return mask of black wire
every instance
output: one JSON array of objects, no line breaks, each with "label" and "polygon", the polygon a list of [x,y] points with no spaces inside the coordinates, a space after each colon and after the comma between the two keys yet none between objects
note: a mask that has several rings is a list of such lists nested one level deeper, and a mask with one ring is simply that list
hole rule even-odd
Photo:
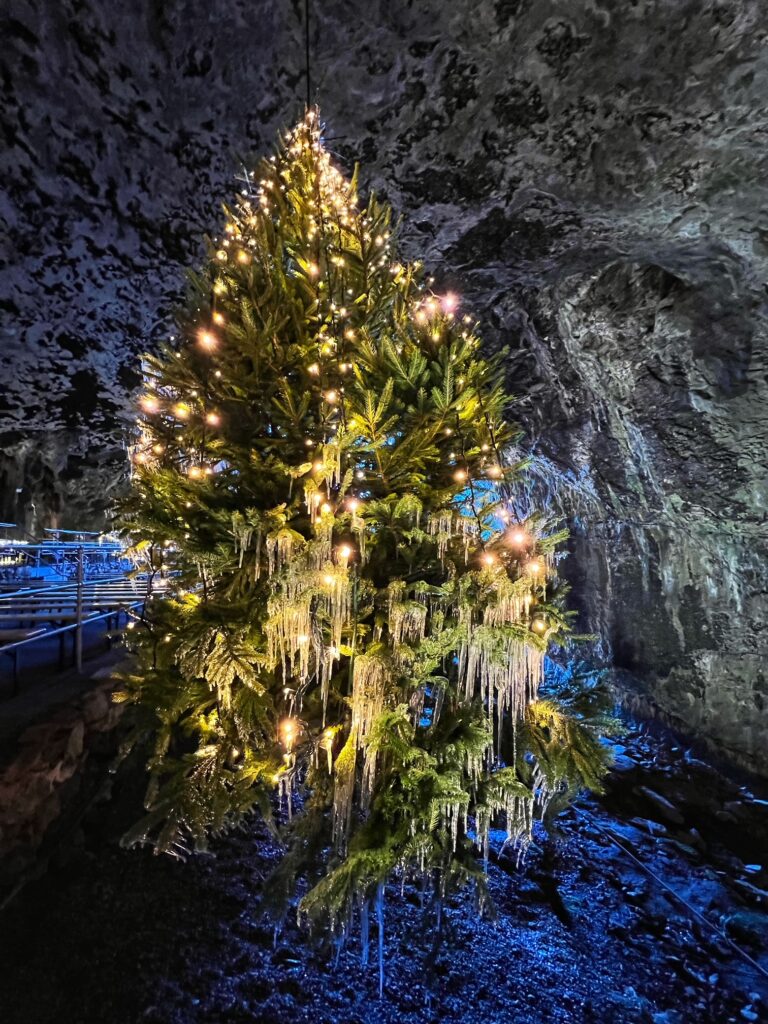
[{"label": "black wire", "polygon": [[310,62],[310,38],[309,19],[310,9],[309,0],[305,0],[304,7],[305,48],[306,97],[306,105],[308,110],[311,104],[311,85]]}]

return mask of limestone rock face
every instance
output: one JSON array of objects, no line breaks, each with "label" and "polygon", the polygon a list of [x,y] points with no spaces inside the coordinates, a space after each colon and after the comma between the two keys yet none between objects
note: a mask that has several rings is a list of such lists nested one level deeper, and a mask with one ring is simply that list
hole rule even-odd
[{"label": "limestone rock face", "polygon": [[[379,189],[405,217],[404,245],[435,268],[438,286],[454,287],[486,325],[488,343],[510,345],[510,386],[522,396],[515,412],[537,457],[539,489],[568,512],[574,531],[569,567],[585,629],[597,630],[618,664],[634,674],[646,699],[738,761],[768,771],[768,755],[759,735],[766,722],[766,395],[766,151],[768,14],[761,0],[629,0],[427,0],[360,5],[330,0],[313,6],[313,79],[332,147],[347,170],[360,159],[363,185]],[[36,525],[97,525],[125,478],[124,435],[139,374],[139,354],[170,330],[170,309],[183,286],[182,268],[199,258],[203,236],[220,225],[219,203],[233,190],[238,154],[263,151],[303,107],[303,37],[294,5],[260,0],[113,4],[103,0],[8,0],[3,13],[3,267],[0,271],[0,518]]]}]

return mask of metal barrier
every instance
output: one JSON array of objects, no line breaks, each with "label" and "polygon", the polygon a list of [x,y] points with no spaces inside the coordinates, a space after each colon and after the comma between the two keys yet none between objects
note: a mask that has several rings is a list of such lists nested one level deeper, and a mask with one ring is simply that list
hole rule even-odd
[{"label": "metal barrier", "polygon": [[[21,588],[11,593],[0,594],[0,654],[8,655],[13,661],[13,695],[19,692],[19,654],[22,649],[59,636],[59,662],[64,665],[64,636],[72,632],[74,640],[74,664],[78,672],[82,671],[84,627],[114,618],[118,624],[122,611],[128,615],[136,609],[143,607],[152,592],[152,577],[119,577],[85,580],[84,575],[85,561],[84,552],[86,545],[80,545],[77,554],[77,570],[75,582],[30,589]],[[3,623],[18,623],[14,628],[2,629]],[[35,627],[37,623],[52,625],[52,629]],[[138,592],[143,583],[144,593]],[[8,642],[2,643],[4,637]]]},{"label": "metal barrier", "polygon": [[[56,581],[37,587],[20,587],[12,591],[0,591],[0,602],[20,597],[41,594],[48,594],[55,591],[62,591],[71,590],[77,586],[77,580],[64,582]],[[127,584],[145,577],[141,575],[132,577],[125,574],[121,575],[102,578],[84,579],[83,584],[86,588],[91,587],[103,587],[118,584]]]},{"label": "metal barrier", "polygon": [[130,611],[142,607],[145,602],[143,600],[134,604],[116,608],[98,615],[92,615],[79,622],[49,630],[42,630],[27,638],[0,646],[0,655],[7,655],[11,657],[13,665],[13,696],[17,695],[19,691],[18,668],[18,653],[21,648],[54,637],[63,637],[66,633],[79,630],[80,644],[76,646],[75,661],[78,671],[82,671],[82,625],[91,625],[103,620],[108,620],[119,615],[122,610]]},{"label": "metal barrier", "polygon": [[[86,562],[86,577],[97,578],[126,569],[124,547],[119,542],[103,538],[96,540],[89,538],[97,536],[78,531],[46,530],[53,535],[41,541],[0,539],[0,586],[21,583],[30,573],[57,578],[56,582],[75,579],[81,562]],[[64,535],[78,538],[66,540]]]}]

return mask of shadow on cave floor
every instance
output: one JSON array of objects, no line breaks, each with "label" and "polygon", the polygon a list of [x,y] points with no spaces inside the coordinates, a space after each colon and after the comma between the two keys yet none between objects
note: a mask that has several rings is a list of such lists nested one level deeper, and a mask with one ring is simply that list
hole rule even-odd
[{"label": "shadow on cave floor", "polygon": [[[78,836],[38,880],[29,883],[0,916],[0,1019],[6,1024],[101,1024],[306,1021],[351,1024],[419,1024],[430,1021],[536,1024],[724,1024],[768,1020],[768,982],[709,927],[696,921],[608,838],[612,833],[663,880],[768,969],[768,908],[765,904],[766,865],[749,859],[766,853],[764,802],[722,780],[705,764],[640,732],[623,741],[607,798],[585,800],[559,818],[560,836],[551,844],[540,835],[522,866],[504,856],[491,865],[489,881],[496,921],[480,921],[465,902],[456,901],[446,914],[448,936],[436,956],[415,893],[391,887],[386,914],[384,999],[379,1000],[377,966],[361,967],[359,946],[352,941],[335,969],[326,951],[310,944],[291,918],[277,939],[260,911],[259,888],[279,855],[274,843],[257,824],[215,843],[215,855],[181,862],[118,846],[119,835],[138,815],[140,795],[136,771],[117,776],[112,800],[91,809]],[[686,785],[699,799],[683,806]],[[712,813],[712,799],[732,809]]]}]

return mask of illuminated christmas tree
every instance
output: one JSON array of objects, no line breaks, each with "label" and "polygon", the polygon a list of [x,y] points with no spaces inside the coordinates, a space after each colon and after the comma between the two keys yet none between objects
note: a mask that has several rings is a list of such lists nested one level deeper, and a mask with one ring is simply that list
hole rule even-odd
[{"label": "illuminated christmas tree", "polygon": [[134,486],[123,520],[154,568],[175,569],[169,598],[151,602],[134,635],[143,665],[121,696],[135,703],[155,741],[146,818],[131,837],[172,853],[198,847],[257,807],[269,819],[277,802],[287,826],[288,854],[273,883],[287,894],[305,867],[324,865],[319,881],[301,901],[300,912],[343,936],[358,914],[366,936],[371,906],[381,919],[384,887],[391,878],[427,878],[436,899],[472,879],[480,896],[492,824],[521,849],[530,840],[533,819],[583,787],[599,788],[607,757],[597,735],[602,715],[579,693],[564,704],[540,696],[545,650],[568,629],[553,592],[558,535],[538,516],[520,520],[515,484],[524,468],[510,457],[516,433],[508,422],[502,355],[483,359],[475,326],[452,294],[433,294],[418,265],[397,259],[388,209],[373,198],[365,205],[331,162],[312,110],[250,176],[202,270],[190,277],[190,293],[172,344],[147,362],[140,428],[133,454]]}]

